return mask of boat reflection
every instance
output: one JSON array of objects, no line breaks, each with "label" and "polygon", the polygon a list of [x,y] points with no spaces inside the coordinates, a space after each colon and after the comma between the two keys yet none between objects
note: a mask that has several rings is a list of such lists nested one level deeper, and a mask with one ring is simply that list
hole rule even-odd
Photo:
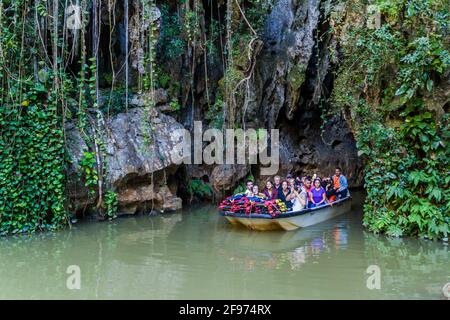
[{"label": "boat reflection", "polygon": [[345,249],[347,248],[348,236],[347,229],[342,224],[338,224],[334,226],[333,231],[333,237],[336,250],[337,249]]},{"label": "boat reflection", "polygon": [[322,255],[326,255],[331,253],[331,246],[336,250],[347,249],[348,234],[345,224],[333,222],[332,221],[321,224],[317,227],[311,227],[289,232],[257,232],[244,229],[239,230],[234,228],[221,233],[217,233],[214,237],[214,241],[222,246],[219,253],[223,258],[233,263],[236,267],[240,264],[245,271],[253,271],[256,269],[265,269],[269,270],[287,268],[294,270],[300,269],[309,260],[313,261],[318,259]]}]

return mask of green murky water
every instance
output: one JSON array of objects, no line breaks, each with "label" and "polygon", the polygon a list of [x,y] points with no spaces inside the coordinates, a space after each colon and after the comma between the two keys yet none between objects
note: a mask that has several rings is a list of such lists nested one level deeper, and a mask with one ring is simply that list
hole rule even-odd
[{"label": "green murky water", "polygon": [[[350,213],[306,229],[290,232],[253,232],[232,227],[218,215],[214,207],[205,207],[188,210],[182,213],[153,217],[145,216],[119,219],[108,223],[80,223],[70,230],[49,234],[0,239],[0,298],[49,299],[225,299],[409,299],[443,299],[442,288],[450,279],[449,249],[445,243],[408,239],[391,239],[369,233],[361,227],[361,194],[354,193],[354,209]],[[79,290],[69,290],[66,285],[67,269],[71,265],[80,266],[81,278]],[[366,269],[372,264],[380,268],[380,289],[368,290]]]}]

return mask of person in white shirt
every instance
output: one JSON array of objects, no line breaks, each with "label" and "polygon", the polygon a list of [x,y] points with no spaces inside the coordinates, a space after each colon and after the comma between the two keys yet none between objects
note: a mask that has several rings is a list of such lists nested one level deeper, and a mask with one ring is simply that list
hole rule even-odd
[{"label": "person in white shirt", "polygon": [[292,204],[293,202],[292,210],[294,211],[298,211],[306,208],[307,202],[307,195],[306,191],[302,188],[298,186],[295,186],[293,190],[293,194]]}]

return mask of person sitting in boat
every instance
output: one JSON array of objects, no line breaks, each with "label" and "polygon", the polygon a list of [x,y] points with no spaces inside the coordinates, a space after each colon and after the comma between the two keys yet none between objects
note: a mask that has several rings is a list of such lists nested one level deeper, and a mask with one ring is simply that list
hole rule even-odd
[{"label": "person sitting in boat", "polygon": [[293,197],[292,201],[291,199],[292,205],[292,210],[295,211],[303,210],[307,205],[307,193],[301,187],[296,185],[292,193]]},{"label": "person sitting in boat", "polygon": [[279,175],[276,175],[274,178],[274,188],[278,189],[277,190],[278,195],[280,193],[282,188],[281,183],[281,179]]},{"label": "person sitting in boat", "polygon": [[292,176],[291,174],[287,174],[285,180],[282,181],[286,181],[288,185],[289,190],[291,187],[291,182]]},{"label": "person sitting in boat", "polygon": [[266,186],[264,190],[263,191],[264,195],[271,200],[274,200],[278,198],[278,190],[274,187],[273,183],[269,180],[266,182]]},{"label": "person sitting in boat", "polygon": [[324,188],[326,195],[327,200],[328,198],[328,202],[332,202],[336,200],[335,191],[333,185],[332,178],[330,177],[326,177],[322,179],[322,187]]},{"label": "person sitting in boat", "polygon": [[252,196],[253,192],[253,181],[249,180],[246,182],[246,186],[245,195],[248,196]]},{"label": "person sitting in boat", "polygon": [[266,195],[264,193],[260,193],[259,190],[259,186],[255,184],[254,186],[253,184],[252,191],[251,195],[248,196],[252,197],[251,196],[263,198],[266,198]]},{"label": "person sitting in boat", "polygon": [[314,186],[309,193],[309,207],[312,208],[327,204],[326,203],[326,199],[327,201],[325,189],[321,186],[321,181],[317,177],[314,181]]},{"label": "person sitting in boat", "polygon": [[331,187],[331,178],[329,177],[323,177],[321,180],[321,185],[327,192],[327,186],[330,185]]},{"label": "person sitting in boat", "polygon": [[312,182],[311,177],[306,177],[304,181],[303,188],[306,193],[309,194],[312,188]]},{"label": "person sitting in boat", "polygon": [[307,177],[305,176],[304,175],[301,179],[302,185],[302,187],[305,183],[305,181]]},{"label": "person sitting in boat", "polygon": [[296,187],[301,187],[303,184],[301,179],[302,178],[298,176],[295,178],[295,182],[294,182]]},{"label": "person sitting in boat", "polygon": [[289,188],[292,190],[290,191],[294,191],[296,184],[295,179],[293,176],[289,181]]},{"label": "person sitting in boat", "polygon": [[339,199],[347,196],[348,192],[348,185],[347,178],[341,173],[342,171],[340,167],[335,168],[335,175],[332,177],[333,185],[335,192],[337,198]]},{"label": "person sitting in boat", "polygon": [[290,190],[288,185],[288,181],[284,180],[282,183],[282,189],[280,193],[278,195],[278,199],[282,200],[286,205],[287,208],[290,209],[292,208],[292,204],[291,200],[293,199],[293,194],[291,194],[291,190]]}]

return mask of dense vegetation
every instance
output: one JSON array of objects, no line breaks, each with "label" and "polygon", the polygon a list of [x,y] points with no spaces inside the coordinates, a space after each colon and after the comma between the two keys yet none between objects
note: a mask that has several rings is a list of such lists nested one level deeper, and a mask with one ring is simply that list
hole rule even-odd
[{"label": "dense vegetation", "polygon": [[[75,45],[73,31],[67,29],[65,7],[57,1],[47,1],[7,0],[0,3],[0,235],[43,230],[53,230],[68,224],[70,215],[67,207],[66,190],[66,168],[67,162],[65,136],[65,122],[73,120],[83,132],[88,121],[95,121],[86,111],[88,107],[97,107],[98,88],[96,84],[97,73],[95,57],[87,54],[85,31],[88,22],[86,1],[82,1],[82,24],[80,40]],[[93,153],[88,153],[91,157],[83,163],[85,176],[81,177],[92,195],[97,191],[91,191],[99,179],[92,174],[99,173],[97,161],[92,158]],[[106,203],[101,203],[107,217],[114,214],[115,197],[109,192]],[[92,146],[96,144],[95,137],[85,133],[86,141]],[[78,48],[75,54],[70,48]]]},{"label": "dense vegetation", "polygon": [[334,107],[347,115],[355,131],[359,153],[365,160],[365,187],[368,193],[364,209],[364,224],[374,231],[396,236],[409,235],[433,238],[446,238],[449,232],[450,206],[450,135],[448,105],[444,92],[448,87],[450,56],[449,49],[449,1],[409,0],[375,0],[375,13],[379,12],[380,24],[369,29],[365,23],[372,13],[366,13],[365,3],[358,1],[348,1],[348,15],[362,18],[360,23],[352,23],[344,36],[342,64],[337,74],[333,96]]},{"label": "dense vegetation", "polygon": [[29,23],[36,9],[36,14],[43,15],[46,11],[41,7],[33,8],[29,1],[0,1],[0,160],[0,234],[15,233],[25,231],[46,230],[55,228],[67,222],[65,207],[65,175],[63,119],[64,105],[68,103],[64,98],[66,90],[70,90],[71,83],[66,80],[60,71],[61,59],[58,40],[48,42],[48,46],[54,49],[44,52],[39,42],[42,38],[38,34],[39,29],[36,24]]}]

